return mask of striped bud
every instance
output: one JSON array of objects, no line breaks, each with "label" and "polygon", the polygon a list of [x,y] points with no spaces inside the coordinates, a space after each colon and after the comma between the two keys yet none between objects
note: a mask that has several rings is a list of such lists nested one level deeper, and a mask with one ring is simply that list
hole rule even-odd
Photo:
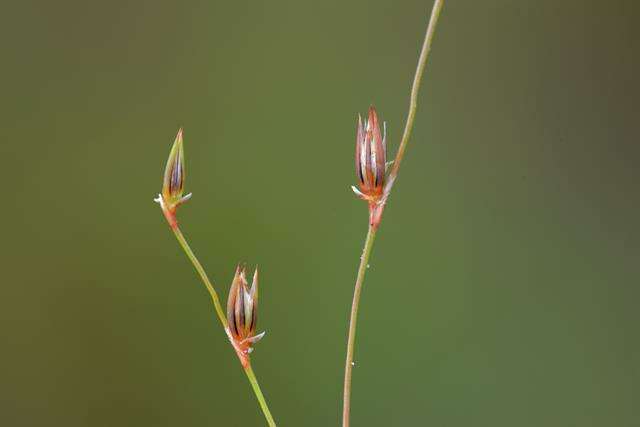
[{"label": "striped bud", "polygon": [[174,142],[169,155],[165,169],[161,194],[154,200],[160,204],[167,219],[172,227],[177,225],[175,218],[175,211],[178,206],[188,200],[191,196],[191,194],[184,195],[185,170],[184,163],[183,130],[180,128]]},{"label": "striped bud", "polygon": [[355,161],[356,173],[358,181],[358,188],[352,187],[354,191],[359,197],[372,203],[376,203],[381,200],[384,190],[386,171],[386,126],[384,126],[384,134],[381,134],[377,115],[375,108],[371,106],[368,113],[368,118],[363,122],[359,115],[357,128]]},{"label": "striped bud", "polygon": [[383,133],[381,133],[375,108],[371,106],[368,113],[368,118],[363,122],[359,115],[356,136],[355,168],[359,187],[352,186],[352,190],[362,199],[369,203],[370,225],[377,227],[386,199],[386,190],[385,183],[387,179],[386,172],[386,124],[383,124]]},{"label": "striped bud", "polygon": [[244,364],[248,359],[248,355],[252,350],[252,345],[258,341],[264,336],[264,332],[255,336],[257,318],[258,296],[258,269],[254,273],[251,288],[248,288],[244,267],[238,266],[229,293],[227,304],[227,311],[228,333],[233,345]]}]

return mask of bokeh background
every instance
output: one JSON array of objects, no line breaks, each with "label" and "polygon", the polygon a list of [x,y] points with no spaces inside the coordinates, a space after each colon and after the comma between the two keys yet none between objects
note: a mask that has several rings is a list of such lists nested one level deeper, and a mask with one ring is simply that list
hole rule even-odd
[{"label": "bokeh background", "polygon": [[[216,320],[204,289],[152,201],[160,189],[164,163],[179,125],[185,128],[188,190],[195,196],[179,213],[182,227],[225,299],[236,262],[261,265],[261,328],[268,332],[254,353],[253,364],[278,422],[284,426],[338,426],[347,320],[357,263],[366,229],[366,207],[352,195],[355,115],[374,103],[388,124],[390,151],[395,152],[405,118],[410,84],[432,1],[420,1],[89,1],[9,1],[2,6],[2,173],[3,190],[0,307],[0,424],[7,426],[264,426],[264,421],[247,382]],[[635,1],[447,1],[423,84],[414,134],[377,241],[363,295],[354,375],[353,426],[640,426],[640,347],[638,338],[640,265],[638,108],[640,60],[640,8]]]}]

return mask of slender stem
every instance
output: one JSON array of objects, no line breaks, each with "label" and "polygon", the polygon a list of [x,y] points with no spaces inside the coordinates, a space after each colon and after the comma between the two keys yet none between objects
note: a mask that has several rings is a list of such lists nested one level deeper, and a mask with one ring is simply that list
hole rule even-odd
[{"label": "slender stem", "polygon": [[[225,313],[220,302],[219,296],[201,264],[174,220],[174,222],[169,221],[171,228],[182,248],[198,273],[211,297],[216,312],[225,332],[229,329]],[[247,376],[268,424],[271,427],[275,427],[276,425],[267,404],[248,359],[244,359],[239,355],[240,361]]]},{"label": "slender stem", "polygon": [[345,367],[345,376],[343,392],[343,426],[348,426],[350,417],[350,407],[351,381],[353,365],[354,350],[357,322],[357,317],[362,287],[374,241],[376,235],[377,227],[370,225],[367,234],[358,270],[355,286],[351,310]]},{"label": "slender stem", "polygon": [[192,263],[198,273],[211,297],[215,310],[224,329],[227,329],[227,322],[225,313],[221,305],[219,297],[199,260],[198,260],[179,227],[171,227],[178,241],[189,259]]},{"label": "slender stem", "polygon": [[350,317],[345,368],[343,395],[343,414],[342,423],[343,427],[348,427],[350,422],[350,400],[355,338],[357,326],[357,317],[360,297],[365,275],[376,234],[387,199],[398,173],[414,123],[417,106],[418,93],[435,31],[436,26],[444,0],[435,0],[419,57],[417,66],[411,90],[409,109],[405,126],[399,148],[390,173],[385,191],[385,197],[378,209],[377,217],[370,223],[361,258],[355,285]]},{"label": "slender stem", "polygon": [[249,364],[244,368],[247,376],[249,380],[263,412],[269,426],[272,427],[276,427],[276,424],[272,416],[254,373],[251,365]]},{"label": "slender stem", "polygon": [[414,123],[417,106],[417,101],[423,74],[425,69],[437,23],[444,1],[445,0],[435,0],[421,50],[411,90],[408,114],[400,144],[389,177],[389,191],[398,173],[400,165],[403,159],[407,144],[411,134]]}]

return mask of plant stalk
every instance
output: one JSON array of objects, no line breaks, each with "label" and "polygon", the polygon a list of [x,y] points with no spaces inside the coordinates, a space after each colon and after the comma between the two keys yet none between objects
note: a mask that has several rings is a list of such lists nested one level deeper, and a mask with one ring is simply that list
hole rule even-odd
[{"label": "plant stalk", "polygon": [[435,0],[419,57],[410,94],[410,100],[408,114],[400,144],[390,172],[388,186],[390,190],[396,178],[413,128],[417,106],[418,97],[424,71],[425,70],[435,31],[444,0]]},{"label": "plant stalk", "polygon": [[351,310],[345,367],[345,376],[343,392],[343,426],[347,427],[349,425],[350,413],[351,379],[352,375],[355,340],[357,324],[357,317],[362,287],[377,230],[373,225],[369,225],[368,231],[360,261],[355,286]]},{"label": "plant stalk", "polygon": [[385,189],[385,194],[375,221],[370,221],[356,280],[350,316],[343,391],[343,412],[342,423],[343,427],[349,427],[350,421],[350,401],[355,339],[357,327],[357,317],[360,298],[365,275],[376,234],[389,195],[398,173],[415,120],[419,90],[429,54],[437,23],[443,4],[445,0],[435,0],[421,50],[411,90],[409,108],[403,134]]},{"label": "plant stalk", "polygon": [[[220,302],[219,296],[201,264],[182,233],[176,222],[170,222],[171,228],[180,245],[198,273],[211,297],[216,313],[226,333],[228,329],[228,325],[225,313]],[[248,358],[244,360],[239,356],[242,366],[255,394],[267,422],[270,427],[277,427],[275,422],[250,364]]]},{"label": "plant stalk", "polygon": [[217,315],[224,329],[227,330],[227,321],[225,312],[222,307],[219,297],[213,285],[207,275],[206,272],[194,253],[183,234],[178,226],[171,227],[180,245],[196,270],[210,295]]},{"label": "plant stalk", "polygon": [[276,427],[276,424],[272,416],[266,401],[257,380],[250,363],[244,369],[247,376],[256,396],[262,410],[269,426],[272,427]]}]

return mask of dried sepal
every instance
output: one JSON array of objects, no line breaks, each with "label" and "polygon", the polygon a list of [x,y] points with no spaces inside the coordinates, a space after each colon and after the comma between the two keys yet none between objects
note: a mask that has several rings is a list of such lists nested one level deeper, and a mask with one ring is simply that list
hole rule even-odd
[{"label": "dried sepal", "polygon": [[180,127],[171,149],[165,168],[162,190],[158,197],[154,200],[160,204],[164,214],[172,227],[176,226],[175,212],[177,207],[188,200],[191,196],[191,194],[184,195],[185,169],[183,138],[183,131]]},{"label": "dried sepal", "polygon": [[258,269],[254,272],[252,284],[249,289],[244,267],[238,266],[235,273],[230,289],[227,304],[227,332],[232,343],[242,363],[244,364],[248,363],[248,355],[252,350],[252,345],[264,336],[264,332],[260,334],[255,335],[257,319],[258,295]]}]

